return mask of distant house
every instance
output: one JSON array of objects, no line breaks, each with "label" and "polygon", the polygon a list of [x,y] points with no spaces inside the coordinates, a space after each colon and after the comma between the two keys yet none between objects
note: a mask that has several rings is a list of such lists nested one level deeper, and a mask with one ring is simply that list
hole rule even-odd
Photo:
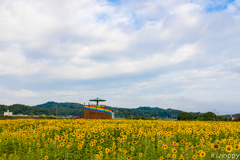
[{"label": "distant house", "polygon": [[115,118],[115,114],[113,112],[112,114],[112,119],[114,119]]},{"label": "distant house", "polygon": [[6,113],[5,111],[4,114],[6,116],[12,116],[12,112],[8,112],[10,111],[8,109]]},{"label": "distant house", "polygon": [[18,116],[23,116],[23,114],[18,114]]},{"label": "distant house", "polygon": [[239,121],[240,115],[234,114],[236,115],[230,115],[231,119],[233,120],[238,119]]}]

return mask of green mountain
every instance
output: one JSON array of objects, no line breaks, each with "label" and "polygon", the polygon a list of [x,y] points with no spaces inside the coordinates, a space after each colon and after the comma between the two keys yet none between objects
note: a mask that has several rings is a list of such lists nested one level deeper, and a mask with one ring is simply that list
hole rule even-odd
[{"label": "green mountain", "polygon": [[[56,108],[57,110],[57,116],[61,115],[66,116],[70,115],[75,116],[81,116],[81,118],[84,114],[84,106],[83,104],[75,103],[71,103],[67,102],[63,103],[53,102],[51,101],[46,103],[34,106],[28,106],[20,104],[16,104],[8,106],[6,105],[0,105],[0,114],[2,115],[4,114],[2,113],[7,111],[7,109],[15,115],[21,113],[21,114],[34,115],[43,115],[41,114],[50,115],[56,115]],[[172,118],[177,118],[177,115],[182,112],[182,111],[169,108],[170,109],[164,109],[156,107],[142,106],[138,108],[119,108],[108,106],[105,107],[109,109],[110,109],[115,113],[115,117],[128,117],[132,115],[135,117],[139,117],[141,116],[145,117]]]},{"label": "green mountain", "polygon": [[4,105],[0,105],[0,115],[3,115],[8,109],[11,113],[12,111],[14,115],[18,114],[31,115],[43,115],[43,114],[47,115],[51,115],[55,113],[55,112],[45,108],[41,107],[37,108],[38,107],[33,107],[20,104],[14,104],[12,105],[8,105],[10,106]]},{"label": "green mountain", "polygon": [[[196,112],[184,112],[180,110],[170,109],[172,108],[164,109],[156,107],[142,106],[138,108],[119,108],[108,106],[105,107],[113,111],[115,115],[115,117],[132,119],[131,118],[131,114],[132,115],[136,118],[142,117],[142,118],[146,117],[149,119],[153,118],[151,117],[158,118],[169,118],[181,120],[197,120],[201,121],[208,120],[230,120],[224,116],[218,116],[215,114],[211,112],[204,113]],[[67,102],[63,103],[51,102],[51,101],[46,103],[34,106],[29,106],[21,104],[15,104],[7,106],[8,105],[0,105],[0,115],[1,115],[8,110],[14,114],[15,115],[19,114],[30,115],[56,115],[56,108],[57,110],[57,115],[60,116],[68,116],[70,115],[75,116],[79,116],[83,117],[84,113],[84,106],[83,104],[75,103],[71,103]]]},{"label": "green mountain", "polygon": [[[135,117],[143,116],[144,117],[152,117],[167,118],[165,117],[172,118],[177,118],[177,115],[183,111],[178,110],[170,109],[172,108],[166,109],[167,110],[161,108],[155,107],[154,108],[147,106],[136,108],[131,109],[129,108],[119,108],[108,106],[105,107],[111,110],[115,113],[115,116],[122,117],[127,117],[132,115]],[[84,106],[83,104],[75,103],[71,103],[67,102],[63,103],[52,102],[48,102],[40,105],[35,106],[38,107],[40,107],[48,109],[56,112],[56,108],[59,115],[63,115],[65,116],[69,115],[78,116],[83,116],[84,112]]]},{"label": "green mountain", "polygon": [[81,116],[81,118],[84,114],[84,106],[83,104],[75,103],[71,103],[67,102],[63,103],[59,103],[50,101],[50,102],[45,103],[43,104],[37,105],[34,107],[40,108],[44,108],[54,112],[54,115],[56,115],[56,108],[57,110],[57,115],[61,115],[66,116],[70,115],[77,116]]},{"label": "green mountain", "polygon": [[177,118],[177,115],[183,111],[172,109],[170,108],[165,110],[165,109],[160,108],[156,107],[142,106],[142,107],[130,109],[126,108],[117,108],[113,107],[112,110],[115,114],[117,116],[123,117],[127,117],[131,115],[135,116],[133,117],[138,117],[142,116],[144,117],[167,118]]}]

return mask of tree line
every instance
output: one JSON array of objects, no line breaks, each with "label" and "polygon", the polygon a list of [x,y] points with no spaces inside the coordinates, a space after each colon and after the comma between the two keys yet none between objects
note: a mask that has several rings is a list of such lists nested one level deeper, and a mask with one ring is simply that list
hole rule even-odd
[{"label": "tree line", "polygon": [[[221,116],[214,114],[216,113],[211,112],[203,113],[196,115],[197,114],[192,114],[187,112],[183,112],[179,114],[178,113],[177,120],[186,120],[195,121],[193,120],[200,121],[232,121],[232,119],[228,117],[224,116],[221,115]],[[234,120],[237,121],[238,121],[238,119]]]},{"label": "tree line", "polygon": [[[48,102],[46,103],[34,106],[29,106],[21,104],[15,104],[7,106],[8,105],[0,105],[0,114],[2,114],[8,110],[14,114],[37,115],[56,115],[56,109],[57,111],[57,116],[68,116],[70,115],[83,117],[84,113],[84,106],[83,104],[75,103],[71,103],[67,102],[63,103],[52,102]],[[163,119],[166,118],[171,118],[176,119],[178,114],[182,112],[182,111],[169,108],[170,109],[164,109],[156,107],[141,107],[132,109],[128,108],[120,108],[108,106],[106,106],[106,108],[112,110],[116,116],[114,117],[125,118],[133,115],[133,117],[143,117]]]},{"label": "tree line", "polygon": [[[153,119],[151,118],[158,119],[166,119],[189,120],[195,120],[204,121],[221,120],[219,121],[226,120],[230,120],[223,116],[218,116],[212,112],[202,113],[199,112],[195,113],[184,112],[180,110],[170,109],[172,108],[166,109],[161,109],[163,108],[144,106],[140,107],[131,109],[129,108],[121,108],[115,107],[107,106],[105,107],[113,111],[115,115],[115,117],[121,118],[132,119]],[[29,106],[21,104],[15,104],[7,106],[8,105],[0,105],[0,115],[1,115],[8,110],[14,114],[15,115],[19,114],[30,115],[56,115],[56,109],[57,111],[57,116],[70,116],[68,115],[84,117],[84,104],[74,103],[65,102],[63,103],[52,102],[48,102],[46,103],[34,106]]]}]

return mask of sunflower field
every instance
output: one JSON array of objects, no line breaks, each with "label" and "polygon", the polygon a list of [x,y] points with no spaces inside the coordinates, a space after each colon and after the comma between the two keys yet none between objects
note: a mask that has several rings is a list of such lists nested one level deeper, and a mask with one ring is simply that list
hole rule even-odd
[{"label": "sunflower field", "polygon": [[69,159],[70,160],[98,160],[153,160],[166,159],[170,160],[215,159],[240,159],[240,142],[239,138],[240,132],[240,122],[198,121],[169,121],[147,120],[86,120],[82,119],[76,120],[65,119],[57,120],[49,120],[20,119],[16,120],[0,120],[0,159],[6,159],[19,160],[23,159],[36,160],[40,159],[61,160]]}]

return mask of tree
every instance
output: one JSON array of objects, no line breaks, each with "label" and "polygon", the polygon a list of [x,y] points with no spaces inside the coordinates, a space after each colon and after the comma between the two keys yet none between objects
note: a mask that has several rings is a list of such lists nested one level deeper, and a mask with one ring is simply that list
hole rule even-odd
[{"label": "tree", "polygon": [[191,113],[185,112],[183,112],[179,114],[178,113],[177,120],[193,120],[193,115]]},{"label": "tree", "polygon": [[197,117],[197,120],[204,121],[209,121],[216,120],[216,114],[215,114],[212,112],[209,112],[201,114]]}]

